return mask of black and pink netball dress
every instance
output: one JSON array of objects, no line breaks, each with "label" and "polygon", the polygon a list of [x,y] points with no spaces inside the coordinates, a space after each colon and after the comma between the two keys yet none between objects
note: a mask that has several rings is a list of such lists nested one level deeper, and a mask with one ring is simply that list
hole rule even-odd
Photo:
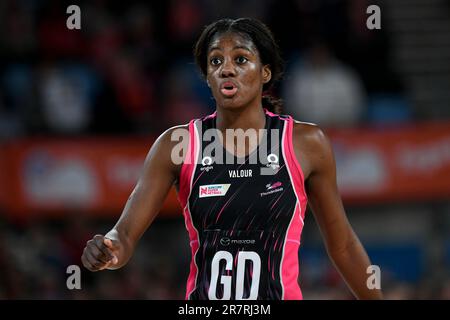
[{"label": "black and pink netball dress", "polygon": [[265,109],[265,134],[257,149],[241,159],[226,150],[219,139],[211,139],[205,136],[216,129],[216,113],[199,119],[191,120],[189,124],[189,148],[180,173],[178,196],[183,209],[187,231],[189,235],[192,257],[186,292],[186,299],[255,300],[303,299],[298,282],[299,270],[298,253],[307,200],[304,185],[303,173],[294,153],[292,138],[294,120],[289,116],[274,114]]}]

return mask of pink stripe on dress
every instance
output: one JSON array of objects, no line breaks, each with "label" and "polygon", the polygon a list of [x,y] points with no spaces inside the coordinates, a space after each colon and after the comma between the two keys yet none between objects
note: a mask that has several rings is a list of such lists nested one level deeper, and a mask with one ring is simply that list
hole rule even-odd
[{"label": "pink stripe on dress", "polygon": [[199,149],[195,126],[195,120],[191,120],[189,123],[189,144],[184,163],[183,163],[180,174],[180,181],[178,198],[183,209],[183,213],[185,220],[186,229],[187,229],[190,241],[192,259],[191,261],[189,274],[186,287],[186,293],[185,300],[189,299],[189,296],[195,288],[196,284],[196,280],[198,272],[198,268],[195,262],[195,256],[199,248],[199,239],[198,232],[193,225],[192,218],[189,207],[189,197],[192,190],[192,182],[195,171],[198,149]]},{"label": "pink stripe on dress", "polygon": [[298,253],[300,242],[300,238],[303,226],[304,216],[307,203],[307,199],[304,184],[304,176],[299,163],[296,158],[292,141],[294,120],[289,116],[285,123],[282,142],[283,146],[283,155],[292,184],[296,195],[297,201],[291,221],[287,232],[283,250],[283,255],[281,265],[281,277],[283,288],[283,299],[290,300],[301,300],[303,297],[298,282],[299,268]]}]

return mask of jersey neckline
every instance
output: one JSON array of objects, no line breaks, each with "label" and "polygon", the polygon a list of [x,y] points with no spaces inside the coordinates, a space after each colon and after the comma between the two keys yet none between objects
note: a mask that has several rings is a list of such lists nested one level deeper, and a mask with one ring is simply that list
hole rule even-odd
[{"label": "jersey neckline", "polygon": [[[265,119],[264,131],[262,137],[254,150],[250,152],[243,157],[238,157],[233,151],[233,153],[227,150],[220,139],[217,142],[220,146],[224,155],[227,155],[231,157],[235,160],[238,160],[238,162],[234,162],[238,164],[246,163],[249,158],[257,152],[259,152],[260,146],[261,146],[268,143],[267,139],[268,135],[267,135],[269,128],[270,124],[269,126],[270,121],[267,109],[263,107]],[[217,111],[214,111],[215,115],[213,119],[213,124],[212,124],[214,129],[217,129],[216,123],[217,121]],[[226,158],[228,156],[225,156],[225,160]]]}]

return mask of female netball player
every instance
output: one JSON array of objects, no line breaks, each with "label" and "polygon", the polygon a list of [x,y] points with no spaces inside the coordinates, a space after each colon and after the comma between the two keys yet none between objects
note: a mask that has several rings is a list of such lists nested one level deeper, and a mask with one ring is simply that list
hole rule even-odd
[{"label": "female netball player", "polygon": [[[190,240],[192,258],[185,299],[303,299],[298,280],[299,274],[298,252],[308,199],[323,236],[328,255],[357,299],[378,299],[382,297],[381,290],[368,288],[367,283],[370,260],[348,221],[337,189],[335,162],[330,142],[318,126],[293,120],[289,115],[279,115],[280,102],[263,94],[281,77],[282,65],[279,50],[269,29],[257,20],[242,18],[236,20],[222,19],[207,26],[197,41],[194,52],[196,61],[210,88],[216,104],[216,111],[212,114],[169,129],[156,140],[146,158],[142,175],[131,195],[117,224],[105,235],[97,235],[88,242],[81,258],[84,266],[91,271],[121,268],[129,260],[138,241],[158,213],[172,185],[176,186]],[[174,133],[182,130],[187,133],[182,164],[174,161],[173,150],[180,146],[180,140],[174,139]],[[230,138],[229,131],[234,132],[257,132],[256,139],[244,139],[245,143],[234,143],[240,138],[239,134]],[[215,139],[204,139],[203,134],[216,131]]]}]

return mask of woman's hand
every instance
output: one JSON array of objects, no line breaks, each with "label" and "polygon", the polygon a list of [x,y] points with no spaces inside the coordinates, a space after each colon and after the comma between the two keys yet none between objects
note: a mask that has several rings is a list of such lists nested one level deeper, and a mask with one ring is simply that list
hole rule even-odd
[{"label": "woman's hand", "polygon": [[110,239],[102,235],[95,235],[92,239],[88,241],[81,257],[81,260],[84,266],[89,270],[93,272],[102,270],[107,269],[114,269],[118,268],[120,244],[117,240]]}]

